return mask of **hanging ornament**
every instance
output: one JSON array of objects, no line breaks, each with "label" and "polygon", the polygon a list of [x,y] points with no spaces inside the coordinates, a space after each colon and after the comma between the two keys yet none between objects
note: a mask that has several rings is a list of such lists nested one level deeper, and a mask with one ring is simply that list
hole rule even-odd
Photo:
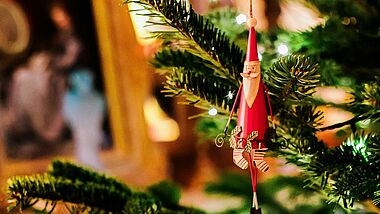
[{"label": "hanging ornament", "polygon": [[[257,21],[253,16],[252,3],[250,0],[250,9],[249,18],[247,22],[249,29],[248,45],[247,49],[246,58],[243,71],[241,74],[243,80],[240,86],[233,105],[232,110],[223,134],[220,134],[215,140],[216,146],[222,147],[228,135],[230,147],[233,149],[233,162],[242,169],[249,168],[251,177],[253,192],[253,197],[251,213],[261,213],[258,203],[256,191],[257,177],[258,170],[264,172],[268,171],[269,167],[264,158],[265,153],[267,149],[265,146],[265,139],[268,129],[268,115],[266,99],[267,99],[270,113],[272,116],[269,98],[266,87],[263,82],[260,69],[260,63],[258,55],[255,28]],[[231,132],[229,136],[227,130],[235,110],[239,97],[240,99],[238,114],[237,125]],[[272,119],[272,125],[274,129],[273,117]]]}]

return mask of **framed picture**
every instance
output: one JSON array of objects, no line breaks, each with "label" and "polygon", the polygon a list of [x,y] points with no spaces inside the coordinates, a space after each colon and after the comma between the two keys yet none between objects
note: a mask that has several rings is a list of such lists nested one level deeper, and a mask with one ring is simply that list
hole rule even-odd
[{"label": "framed picture", "polygon": [[0,53],[7,55],[13,55],[21,52],[25,50],[29,44],[30,38],[30,28],[27,20],[25,15],[23,11],[18,4],[13,1],[0,1]]}]

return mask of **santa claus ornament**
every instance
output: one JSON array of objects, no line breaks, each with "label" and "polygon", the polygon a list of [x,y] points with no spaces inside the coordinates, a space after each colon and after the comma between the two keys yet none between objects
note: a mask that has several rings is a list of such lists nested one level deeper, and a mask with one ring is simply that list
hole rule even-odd
[{"label": "santa claus ornament", "polygon": [[[257,175],[258,171],[265,172],[270,168],[263,158],[267,149],[265,146],[265,137],[268,130],[268,116],[267,105],[272,116],[268,93],[261,76],[260,63],[258,56],[257,47],[255,27],[257,22],[252,13],[252,3],[250,0],[250,17],[247,21],[249,29],[248,45],[247,49],[246,58],[243,71],[241,74],[243,80],[240,86],[227,123],[224,133],[219,135],[215,140],[216,146],[221,147],[228,136],[230,146],[233,150],[233,162],[242,169],[249,168],[251,177],[253,192],[253,200],[251,209],[251,213],[261,213],[258,203],[256,191]],[[240,101],[238,112],[237,126],[231,132],[229,136],[227,133],[228,127],[235,110],[238,100]],[[272,125],[274,129],[273,118]]]}]

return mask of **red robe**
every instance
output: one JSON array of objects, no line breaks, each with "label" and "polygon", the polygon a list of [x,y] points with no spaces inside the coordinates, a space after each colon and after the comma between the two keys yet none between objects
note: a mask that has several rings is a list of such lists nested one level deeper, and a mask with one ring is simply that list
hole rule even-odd
[{"label": "red robe", "polygon": [[[243,87],[241,91],[237,125],[242,127],[242,131],[239,136],[241,138],[246,139],[248,135],[254,131],[258,131],[258,135],[255,139],[257,143],[253,143],[252,148],[254,149],[258,148],[258,141],[261,141],[261,148],[265,148],[264,142],[262,140],[264,139],[265,133],[268,128],[268,114],[266,106],[264,90],[264,84],[261,78],[260,67],[258,56],[256,38],[256,34],[255,30],[252,26],[250,29],[249,36],[247,51],[246,63],[257,63],[255,72],[257,76],[253,78],[249,78],[243,77]],[[248,73],[245,64],[243,73]],[[243,141],[243,147],[245,144]]]}]

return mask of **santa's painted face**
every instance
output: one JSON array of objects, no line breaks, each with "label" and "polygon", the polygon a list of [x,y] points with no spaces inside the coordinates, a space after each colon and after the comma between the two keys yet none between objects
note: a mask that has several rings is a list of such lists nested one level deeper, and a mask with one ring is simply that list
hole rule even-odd
[{"label": "santa's painted face", "polygon": [[258,61],[251,61],[247,62],[247,60],[244,65],[244,70],[242,74],[241,72],[241,76],[244,78],[251,79],[249,80],[257,78],[260,74],[260,62]]}]

